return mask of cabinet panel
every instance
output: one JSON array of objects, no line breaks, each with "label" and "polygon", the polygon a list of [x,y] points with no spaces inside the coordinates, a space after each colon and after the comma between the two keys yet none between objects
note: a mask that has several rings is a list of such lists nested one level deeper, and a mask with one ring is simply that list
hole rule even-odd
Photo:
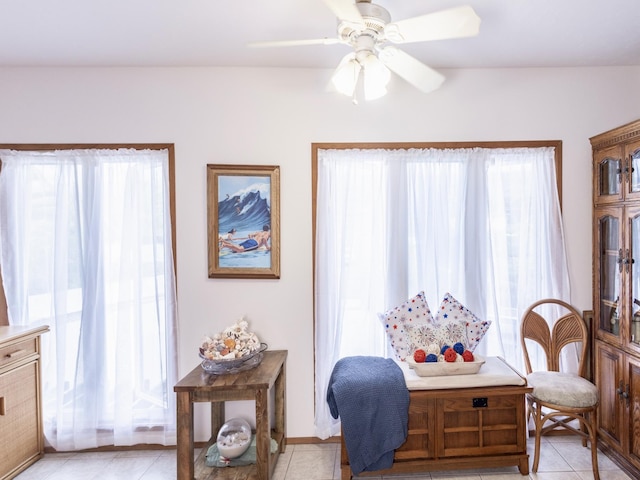
[{"label": "cabinet panel", "polygon": [[468,395],[458,395],[452,398],[442,398],[437,400],[438,424],[442,426],[441,431],[442,439],[438,451],[438,456],[465,456],[485,454],[512,453],[523,447],[518,442],[522,424],[521,416],[524,416],[524,404],[520,395],[490,395],[479,398]]},{"label": "cabinet panel", "polygon": [[624,394],[622,400],[626,405],[629,421],[628,430],[630,433],[628,450],[630,459],[638,466],[640,466],[640,361],[629,357],[627,365],[627,377],[625,380]]},{"label": "cabinet panel", "polygon": [[595,380],[599,390],[600,400],[600,413],[598,416],[598,424],[599,434],[608,438],[610,444],[620,451],[622,448],[621,429],[621,420],[622,408],[617,390],[622,380],[622,374],[623,356],[617,349],[613,349],[607,345],[597,341],[596,348],[596,376]]},{"label": "cabinet panel", "polygon": [[395,458],[404,460],[413,459],[425,459],[434,458],[435,454],[434,448],[435,442],[435,400],[423,392],[417,391],[412,393],[411,401],[409,406],[408,433],[406,442],[400,448],[396,450]]},{"label": "cabinet panel", "polygon": [[1,375],[0,376],[0,396],[2,403],[2,411],[0,417],[0,430],[3,434],[0,438],[0,463],[5,471],[11,471],[40,454],[38,437],[39,431],[37,409],[37,396],[38,364],[34,361]]}]

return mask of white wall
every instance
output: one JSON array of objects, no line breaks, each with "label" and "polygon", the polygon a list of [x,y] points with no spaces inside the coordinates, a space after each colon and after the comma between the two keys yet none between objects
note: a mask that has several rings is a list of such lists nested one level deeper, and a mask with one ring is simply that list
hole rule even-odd
[{"label": "white wall", "polygon": [[[448,79],[439,91],[424,96],[397,78],[393,80],[386,98],[356,106],[345,97],[324,92],[331,71],[310,69],[171,68],[148,69],[0,68],[0,143],[122,143],[175,142],[176,168],[180,375],[185,374],[198,364],[197,350],[203,335],[217,332],[244,315],[258,335],[273,349],[288,349],[287,430],[288,437],[312,437],[314,432],[311,183],[311,142],[563,140],[563,168],[564,216],[572,285],[572,301],[579,309],[591,309],[591,165],[589,137],[640,117],[640,67],[615,68],[484,70],[443,71]],[[206,163],[265,164],[281,166],[281,280],[207,279],[206,196]],[[199,408],[197,440],[204,440],[205,411]],[[251,401],[230,407],[231,414],[251,412]]]}]

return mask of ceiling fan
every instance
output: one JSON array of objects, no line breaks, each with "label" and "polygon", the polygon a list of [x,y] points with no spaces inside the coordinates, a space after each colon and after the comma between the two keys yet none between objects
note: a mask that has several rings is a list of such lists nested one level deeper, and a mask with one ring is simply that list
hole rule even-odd
[{"label": "ceiling fan", "polygon": [[427,93],[439,88],[444,80],[444,76],[403,51],[386,43],[399,44],[476,36],[479,31],[480,19],[470,6],[462,6],[393,22],[387,9],[365,0],[324,0],[325,4],[331,9],[338,19],[337,37],[316,39],[275,41],[250,43],[254,47],[274,47],[323,44],[323,45],[344,44],[352,47],[353,51],[342,58],[332,77],[332,82],[337,91],[352,97],[356,103],[355,92],[361,76],[366,101],[386,95],[386,87],[392,71],[423,92]]}]

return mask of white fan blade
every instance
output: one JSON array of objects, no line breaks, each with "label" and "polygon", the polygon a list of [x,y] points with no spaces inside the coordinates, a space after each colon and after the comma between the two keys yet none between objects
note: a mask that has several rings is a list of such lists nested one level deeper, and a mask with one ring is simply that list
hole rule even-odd
[{"label": "white fan blade", "polygon": [[252,47],[278,47],[297,46],[320,45],[331,45],[339,43],[344,43],[340,39],[336,38],[323,38],[321,39],[293,40],[275,41],[256,42],[248,43],[247,46]]},{"label": "white fan blade", "polygon": [[391,42],[400,44],[405,43],[436,40],[474,36],[478,34],[481,20],[471,6],[462,6],[437,12],[390,23],[385,26],[385,36]]},{"label": "white fan blade", "polygon": [[444,81],[445,77],[408,54],[392,46],[387,46],[379,52],[379,59],[392,71],[417,88],[425,93],[428,93],[439,88]]},{"label": "white fan blade", "polygon": [[329,7],[338,19],[351,22],[355,24],[363,25],[364,21],[361,14],[353,0],[324,0],[325,4]]}]

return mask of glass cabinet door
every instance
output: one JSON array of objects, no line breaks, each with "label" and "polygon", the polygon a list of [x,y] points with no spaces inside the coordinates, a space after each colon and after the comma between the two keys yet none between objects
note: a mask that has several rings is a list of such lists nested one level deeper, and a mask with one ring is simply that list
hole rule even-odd
[{"label": "glass cabinet door", "polygon": [[618,336],[620,332],[620,318],[622,314],[622,309],[620,293],[620,279],[623,269],[622,259],[621,231],[620,217],[610,214],[606,214],[598,217],[599,248],[600,252],[599,267],[599,281],[600,297],[598,328],[603,331]]},{"label": "glass cabinet door", "polygon": [[619,196],[620,194],[622,167],[622,163],[620,158],[615,158],[610,156],[606,156],[598,162],[598,172],[597,176],[598,180],[598,197],[609,196]]},{"label": "glass cabinet door", "polygon": [[629,191],[632,194],[636,193],[640,193],[640,147],[636,146],[631,148],[628,154],[628,158],[630,174]]}]

